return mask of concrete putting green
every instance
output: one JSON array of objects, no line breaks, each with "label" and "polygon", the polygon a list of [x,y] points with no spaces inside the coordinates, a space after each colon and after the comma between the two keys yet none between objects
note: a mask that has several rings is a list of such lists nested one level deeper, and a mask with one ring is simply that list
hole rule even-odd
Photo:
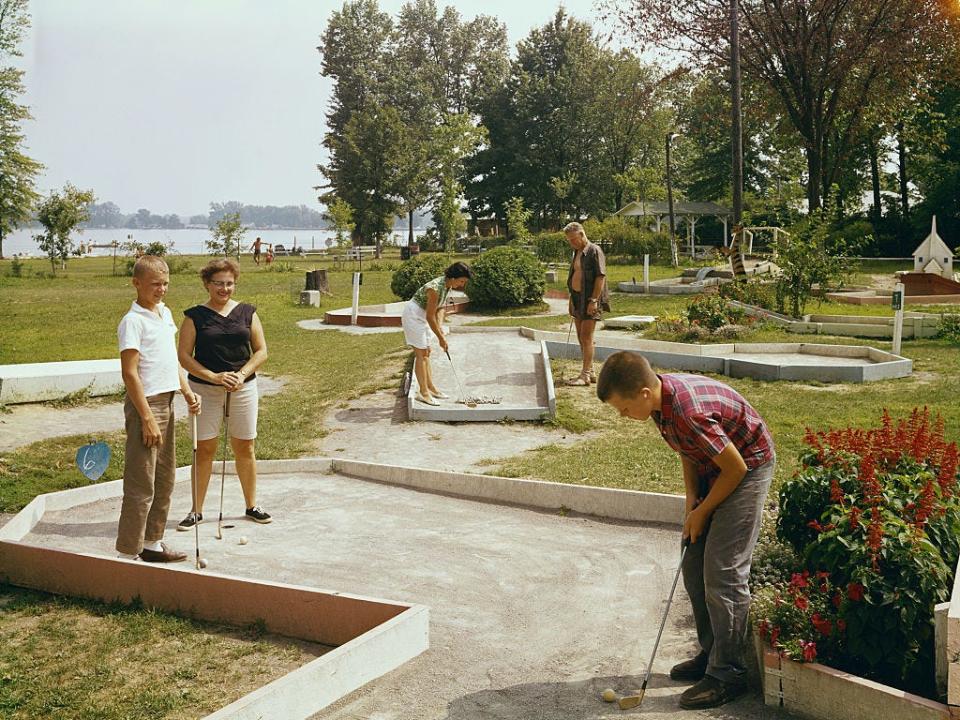
[{"label": "concrete putting green", "polygon": [[[276,518],[269,526],[242,521],[242,500],[236,478],[227,477],[226,520],[238,525],[216,541],[216,522],[200,525],[201,554],[209,560],[208,570],[196,573],[190,563],[180,563],[174,577],[185,584],[194,576],[198,585],[221,576],[288,587],[323,587],[353,596],[397,598],[399,608],[430,607],[430,649],[403,666],[330,704],[317,718],[433,719],[614,717],[598,697],[607,686],[626,694],[639,686],[679,554],[680,497],[319,459],[262,463],[259,500]],[[100,486],[101,500],[77,505],[53,502],[19,544],[49,550],[61,558],[112,558],[120,487]],[[644,709],[653,718],[675,713],[676,696],[684,688],[664,677],[670,666],[693,650],[692,620],[686,598],[680,592],[674,603]],[[192,554],[193,533],[176,533],[173,526],[189,505],[189,479],[176,486],[166,542]],[[119,578],[129,568],[157,573],[160,569],[122,561],[115,564]],[[760,706],[755,698],[737,702],[747,718]],[[316,693],[325,687],[305,687],[300,692]],[[216,498],[208,498],[208,518]]]}]

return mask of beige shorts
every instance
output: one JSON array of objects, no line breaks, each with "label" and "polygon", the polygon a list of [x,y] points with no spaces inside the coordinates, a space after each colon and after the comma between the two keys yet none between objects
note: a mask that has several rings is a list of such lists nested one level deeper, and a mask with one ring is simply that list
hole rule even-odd
[{"label": "beige shorts", "polygon": [[[232,438],[247,440],[255,439],[257,435],[258,399],[257,378],[243,384],[242,388],[230,394],[229,421],[229,433]],[[219,436],[221,431],[221,422],[223,418],[226,392],[224,387],[219,385],[207,385],[190,380],[189,384],[194,393],[201,397],[201,411],[197,419],[198,441],[210,440]]]}]

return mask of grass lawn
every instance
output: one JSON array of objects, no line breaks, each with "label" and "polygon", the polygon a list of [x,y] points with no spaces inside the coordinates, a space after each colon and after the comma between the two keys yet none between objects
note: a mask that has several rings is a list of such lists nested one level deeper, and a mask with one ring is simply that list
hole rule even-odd
[{"label": "grass lawn", "polygon": [[265,635],[256,627],[239,629],[179,618],[133,606],[126,607],[60,597],[0,584],[0,717],[16,720],[56,718],[60,720],[134,720],[160,718],[196,718],[205,715],[316,658],[331,648]]}]

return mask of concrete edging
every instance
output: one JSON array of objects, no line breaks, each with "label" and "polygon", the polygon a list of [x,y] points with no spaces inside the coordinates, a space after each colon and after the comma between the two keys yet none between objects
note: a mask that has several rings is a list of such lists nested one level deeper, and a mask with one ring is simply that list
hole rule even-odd
[{"label": "concrete edging", "polygon": [[[641,354],[657,367],[701,373],[706,372],[736,377],[749,377],[768,381],[783,380],[795,381],[808,380],[855,383],[906,377],[912,373],[912,360],[867,346],[855,345],[848,346],[810,343],[728,343],[705,345],[602,337],[595,346],[595,358],[601,361],[618,351],[629,351]],[[871,359],[872,364],[858,365],[790,364],[780,365],[736,357],[737,351],[757,354],[785,352],[825,357],[859,357]],[[525,327],[520,330],[525,336],[546,341],[548,349],[556,355],[559,351],[565,357],[580,357],[579,346],[566,341],[563,333],[535,330]]]},{"label": "concrete edging", "polygon": [[[59,510],[119,495],[123,481],[114,481],[38,496],[0,530],[0,578],[9,584],[108,602],[140,600],[147,606],[189,617],[240,626],[260,621],[273,633],[338,647],[206,716],[211,720],[244,720],[257,717],[280,717],[303,720],[356,689],[424,652],[429,646],[429,612],[428,607],[276,582],[261,581],[193,570],[191,566],[163,566],[34,546],[21,541],[49,510]],[[331,462],[323,457],[303,461],[262,461],[264,472],[329,471]],[[178,481],[190,480],[189,466],[177,470]]]},{"label": "concrete edging", "polygon": [[110,359],[0,365],[0,404],[10,404],[47,401],[61,399],[73,393],[85,391],[91,396],[102,396],[121,392],[124,388],[119,357]]},{"label": "concrete edging", "polygon": [[502,503],[555,511],[563,508],[581,514],[633,522],[658,523],[681,525],[685,507],[684,496],[543,481],[395,466],[345,459],[331,458],[331,469],[343,475],[470,499]]}]

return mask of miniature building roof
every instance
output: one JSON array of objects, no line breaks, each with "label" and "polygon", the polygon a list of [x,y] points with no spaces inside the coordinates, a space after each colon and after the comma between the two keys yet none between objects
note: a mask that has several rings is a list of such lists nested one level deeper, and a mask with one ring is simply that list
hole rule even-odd
[{"label": "miniature building roof", "polygon": [[954,254],[937,233],[936,224],[936,216],[933,216],[932,223],[931,232],[913,253],[913,257],[952,258]]},{"label": "miniature building roof", "polygon": [[939,262],[935,259],[931,258],[923,268],[922,271],[926,273],[941,274],[943,270],[943,268]]},{"label": "miniature building roof", "polygon": [[[715,203],[707,202],[677,201],[674,205],[674,215],[716,216],[721,217],[732,215],[730,210]],[[666,215],[669,211],[667,202],[661,201],[650,201],[643,203],[634,200],[613,214],[623,216],[647,216]]]}]

